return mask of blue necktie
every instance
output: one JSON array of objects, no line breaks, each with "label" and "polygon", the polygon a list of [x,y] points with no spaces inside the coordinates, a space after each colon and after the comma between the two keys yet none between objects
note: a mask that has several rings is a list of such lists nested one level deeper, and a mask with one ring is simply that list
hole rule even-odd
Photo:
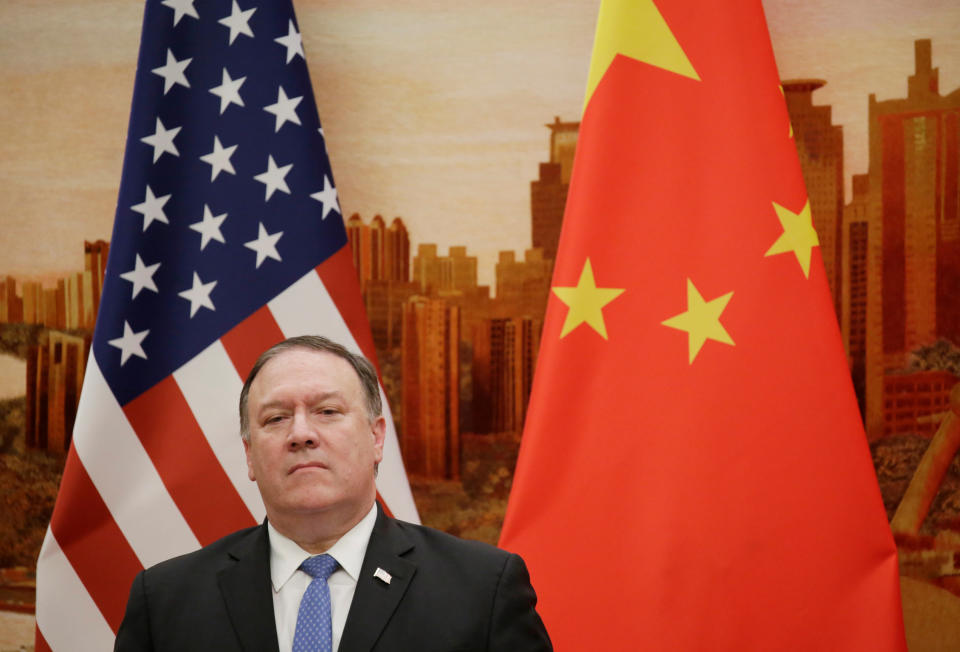
[{"label": "blue necktie", "polygon": [[338,566],[336,560],[327,554],[307,558],[299,568],[313,578],[303,596],[299,608],[292,650],[296,652],[332,652],[332,632],[330,595],[327,579]]}]

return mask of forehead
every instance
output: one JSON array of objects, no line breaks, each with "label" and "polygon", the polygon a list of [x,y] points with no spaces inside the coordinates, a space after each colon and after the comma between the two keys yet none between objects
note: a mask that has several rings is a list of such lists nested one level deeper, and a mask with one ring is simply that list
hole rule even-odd
[{"label": "forehead", "polygon": [[330,352],[299,348],[294,348],[282,352],[265,363],[250,386],[251,397],[263,397],[275,391],[303,389],[313,391],[337,391],[349,394],[361,391],[360,379],[351,364],[343,358]]}]

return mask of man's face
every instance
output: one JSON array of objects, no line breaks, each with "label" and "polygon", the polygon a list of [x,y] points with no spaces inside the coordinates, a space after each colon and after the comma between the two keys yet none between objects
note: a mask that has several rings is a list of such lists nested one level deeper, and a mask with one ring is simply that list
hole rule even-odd
[{"label": "man's face", "polygon": [[271,521],[325,513],[337,520],[360,519],[375,499],[375,465],[382,459],[385,425],[383,416],[370,422],[359,377],[347,361],[331,353],[299,348],[282,352],[263,366],[250,388],[248,399],[250,430],[249,442],[244,442],[249,477],[257,483]]}]

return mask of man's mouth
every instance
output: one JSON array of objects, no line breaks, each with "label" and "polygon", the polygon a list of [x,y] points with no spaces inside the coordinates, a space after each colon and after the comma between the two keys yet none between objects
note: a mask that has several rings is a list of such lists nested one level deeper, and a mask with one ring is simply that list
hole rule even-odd
[{"label": "man's mouth", "polygon": [[328,469],[327,465],[321,462],[306,462],[298,464],[291,467],[288,472],[288,475],[301,471],[312,469]]}]

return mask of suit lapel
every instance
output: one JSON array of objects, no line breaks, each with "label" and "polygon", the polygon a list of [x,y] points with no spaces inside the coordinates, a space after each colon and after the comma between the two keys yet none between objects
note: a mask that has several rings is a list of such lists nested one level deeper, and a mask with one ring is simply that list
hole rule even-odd
[{"label": "suit lapel", "polygon": [[219,586],[231,621],[243,649],[248,652],[279,652],[275,622],[269,566],[269,544],[266,526],[260,525],[228,552],[233,563],[218,574]]},{"label": "suit lapel", "polygon": [[[378,516],[367,549],[340,645],[340,650],[363,651],[371,650],[403,597],[416,571],[416,564],[400,556],[414,548],[412,544],[391,518],[386,517],[378,504]],[[389,574],[389,583],[374,575],[379,568]]]}]

